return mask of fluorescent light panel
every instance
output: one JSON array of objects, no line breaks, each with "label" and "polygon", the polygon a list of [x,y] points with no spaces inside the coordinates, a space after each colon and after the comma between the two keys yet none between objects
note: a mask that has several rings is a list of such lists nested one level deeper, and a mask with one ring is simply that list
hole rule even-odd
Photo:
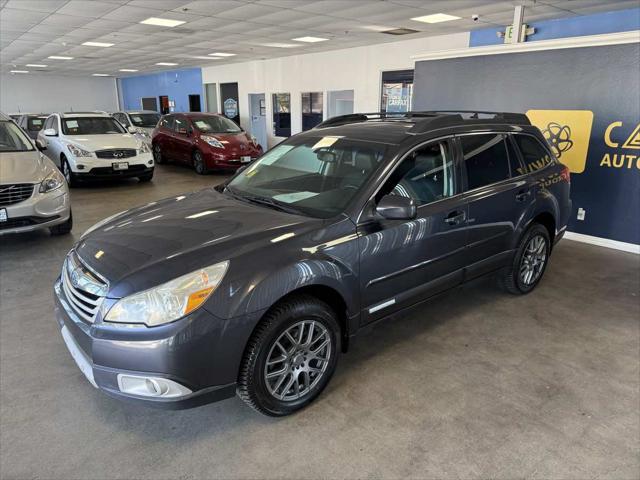
[{"label": "fluorescent light panel", "polygon": [[110,75],[109,74],[99,73],[93,73],[92,76],[102,77],[106,77]]},{"label": "fluorescent light panel", "polygon": [[315,43],[329,40],[326,38],[317,37],[309,36],[303,36],[305,37],[300,37],[292,39],[294,41],[304,42],[309,43]]},{"label": "fluorescent light panel", "polygon": [[456,20],[462,18],[457,16],[441,13],[434,14],[423,16],[411,18],[411,20],[430,24]]},{"label": "fluorescent light panel", "polygon": [[224,57],[229,57],[237,55],[234,53],[219,52],[215,52],[215,53],[208,54],[211,56]]},{"label": "fluorescent light panel", "polygon": [[136,69],[128,69],[124,68],[126,69],[122,69],[118,70],[121,72],[138,72],[138,70]]},{"label": "fluorescent light panel", "polygon": [[70,60],[74,58],[75,57],[63,56],[59,56],[53,55],[48,57],[49,59],[62,60]]},{"label": "fluorescent light panel", "polygon": [[159,62],[154,65],[165,66],[177,66],[178,64],[179,63],[165,62]]},{"label": "fluorescent light panel", "polygon": [[174,27],[185,23],[187,22],[183,21],[161,18],[155,17],[151,17],[147,19],[139,22],[139,23],[148,25],[152,25],[166,27]]},{"label": "fluorescent light panel", "polygon": [[279,43],[275,42],[277,43],[267,43],[259,44],[262,46],[276,48],[292,48],[299,47],[302,45],[294,44],[283,43]]},{"label": "fluorescent light panel", "polygon": [[88,41],[83,43],[82,44],[82,45],[87,46],[100,47],[104,47],[104,48],[113,46],[115,44],[111,43],[97,42]]},{"label": "fluorescent light panel", "polygon": [[44,64],[27,64],[24,66],[28,67],[41,68],[45,68],[48,66]]},{"label": "fluorescent light panel", "polygon": [[25,70],[11,70],[10,73],[29,73],[29,71]]}]

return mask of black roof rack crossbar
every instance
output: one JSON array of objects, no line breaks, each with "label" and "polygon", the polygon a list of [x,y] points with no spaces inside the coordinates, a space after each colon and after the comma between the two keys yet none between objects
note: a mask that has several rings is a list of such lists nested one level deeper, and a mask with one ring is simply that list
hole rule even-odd
[{"label": "black roof rack crossbar", "polygon": [[412,133],[419,133],[431,129],[471,122],[476,123],[484,123],[488,120],[492,123],[501,123],[523,125],[530,125],[530,121],[525,114],[505,112],[452,110],[453,111],[421,111],[356,113],[332,117],[319,124],[314,128],[323,128],[362,122],[375,119],[413,119],[418,120],[411,130]]}]

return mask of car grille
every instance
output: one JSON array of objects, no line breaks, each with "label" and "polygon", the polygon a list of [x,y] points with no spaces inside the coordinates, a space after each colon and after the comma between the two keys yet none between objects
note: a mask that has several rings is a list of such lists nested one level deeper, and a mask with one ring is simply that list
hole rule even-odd
[{"label": "car grille", "polygon": [[114,159],[118,160],[132,157],[136,156],[137,151],[134,149],[110,149],[108,150],[100,150],[95,152],[98,158],[109,159]]},{"label": "car grille", "polygon": [[73,311],[84,320],[90,323],[94,322],[97,314],[108,288],[108,284],[89,271],[85,265],[81,262],[76,253],[72,250],[67,257],[64,263],[61,276],[62,289]]},{"label": "car grille", "polygon": [[0,185],[0,206],[5,206],[21,202],[31,197],[34,188],[34,184],[14,184],[8,185]]}]

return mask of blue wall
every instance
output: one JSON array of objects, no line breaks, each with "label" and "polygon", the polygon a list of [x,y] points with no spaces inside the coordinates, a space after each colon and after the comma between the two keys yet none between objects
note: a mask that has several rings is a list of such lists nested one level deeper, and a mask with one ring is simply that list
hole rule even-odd
[{"label": "blue wall", "polygon": [[171,101],[175,102],[174,112],[184,112],[189,111],[188,94],[199,94],[201,101],[201,110],[203,110],[203,94],[202,73],[200,68],[189,68],[123,78],[119,79],[119,83],[124,110],[132,110],[141,109],[141,97],[158,97],[162,95],[167,95]]},{"label": "blue wall", "polygon": [[[600,34],[613,33],[640,29],[640,8],[622,10],[564,18],[531,23],[530,27],[537,29],[534,35],[527,37],[528,42],[532,41]],[[504,31],[504,29],[491,28],[480,30],[472,31],[470,37],[470,47],[503,44],[504,40],[496,35],[496,31]],[[525,7],[525,19],[527,12]]]}]

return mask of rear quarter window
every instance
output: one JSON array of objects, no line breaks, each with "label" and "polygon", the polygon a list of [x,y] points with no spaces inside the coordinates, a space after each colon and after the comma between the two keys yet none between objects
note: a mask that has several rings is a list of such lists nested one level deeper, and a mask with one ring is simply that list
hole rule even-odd
[{"label": "rear quarter window", "polygon": [[555,158],[551,156],[547,150],[538,139],[532,136],[519,134],[513,137],[519,150],[520,150],[524,165],[521,169],[520,174],[531,173],[542,169],[551,164],[557,163],[556,162]]}]

